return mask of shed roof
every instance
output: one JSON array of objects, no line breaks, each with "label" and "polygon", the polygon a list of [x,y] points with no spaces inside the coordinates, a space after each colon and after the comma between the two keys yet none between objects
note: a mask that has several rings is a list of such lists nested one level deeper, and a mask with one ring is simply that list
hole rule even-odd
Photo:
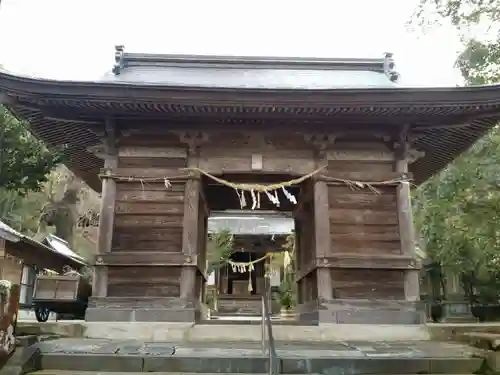
[{"label": "shed roof", "polygon": [[43,242],[46,244],[56,252],[69,258],[75,259],[80,261],[85,262],[85,259],[70,249],[68,242],[52,234],[48,234],[45,238]]},{"label": "shed roof", "polygon": [[[44,254],[47,255],[51,254],[63,259],[70,267],[80,267],[86,265],[86,263],[84,259],[72,251],[61,251],[60,246],[52,246],[52,242],[44,244],[22,234],[0,220],[0,237],[11,243],[18,243],[27,245],[26,251],[32,250],[30,252],[43,263]],[[23,253],[16,254],[16,257],[23,258]],[[58,239],[58,237],[49,235],[48,237],[52,239],[52,237]],[[30,257],[31,260],[34,257]],[[40,267],[40,264],[36,265]]]}]

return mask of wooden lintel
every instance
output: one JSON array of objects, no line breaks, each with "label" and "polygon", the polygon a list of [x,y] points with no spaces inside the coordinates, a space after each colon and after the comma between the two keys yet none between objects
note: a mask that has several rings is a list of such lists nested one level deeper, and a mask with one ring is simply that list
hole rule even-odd
[{"label": "wooden lintel", "polygon": [[334,161],[394,161],[394,154],[388,151],[366,150],[328,150],[327,153],[327,159]]},{"label": "wooden lintel", "polygon": [[[335,181],[335,179],[352,180],[361,181],[359,182],[368,181],[383,181],[396,180],[401,178],[403,174],[409,179],[412,180],[412,173],[408,172],[407,173],[395,172],[339,172],[335,171],[322,176],[318,177],[318,179],[322,179],[329,185],[336,185],[343,184],[343,182]],[[395,181],[393,185],[397,185],[400,183]]]},{"label": "wooden lintel", "polygon": [[147,147],[120,147],[118,153],[119,157],[127,157],[150,158],[187,158],[187,153],[186,149],[182,148],[169,148]]},{"label": "wooden lintel", "polygon": [[95,264],[99,266],[105,265],[108,266],[188,266],[197,267],[197,256],[187,256],[179,252],[147,252],[140,250],[130,250],[126,252],[114,252],[96,255],[95,260]]},{"label": "wooden lintel", "polygon": [[400,269],[407,270],[420,269],[421,267],[420,263],[415,257],[404,255],[381,255],[369,256],[365,254],[337,253],[329,256],[316,259],[316,267],[321,268],[344,268],[367,269]]}]

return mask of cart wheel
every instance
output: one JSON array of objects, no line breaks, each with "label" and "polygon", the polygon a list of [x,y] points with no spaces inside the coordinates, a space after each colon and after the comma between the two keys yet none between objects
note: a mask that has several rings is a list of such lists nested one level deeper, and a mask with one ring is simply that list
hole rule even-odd
[{"label": "cart wheel", "polygon": [[42,307],[36,307],[35,310],[35,315],[38,322],[45,322],[48,320],[50,313],[49,309]]}]

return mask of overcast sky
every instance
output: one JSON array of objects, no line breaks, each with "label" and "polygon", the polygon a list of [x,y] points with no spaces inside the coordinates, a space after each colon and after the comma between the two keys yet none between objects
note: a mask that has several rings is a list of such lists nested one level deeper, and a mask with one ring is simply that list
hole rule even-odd
[{"label": "overcast sky", "polygon": [[22,74],[51,78],[88,80],[97,79],[112,68],[115,44],[122,44],[131,52],[287,56],[356,57],[380,57],[385,52],[393,52],[403,82],[408,85],[453,86],[461,82],[460,75],[452,66],[460,46],[459,40],[452,29],[443,27],[424,36],[408,31],[405,25],[419,0],[256,0],[246,1],[224,0],[144,0],[140,1],[114,0],[3,0],[0,9],[0,62],[6,69]]}]

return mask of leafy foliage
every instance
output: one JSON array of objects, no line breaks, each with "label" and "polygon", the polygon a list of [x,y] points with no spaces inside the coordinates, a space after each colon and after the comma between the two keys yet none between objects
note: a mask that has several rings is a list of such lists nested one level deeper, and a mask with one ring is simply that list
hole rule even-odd
[{"label": "leafy foliage", "polygon": [[423,27],[439,24],[448,23],[455,27],[464,44],[464,49],[457,59],[456,63],[467,83],[471,85],[491,83],[500,81],[500,71],[499,67],[500,55],[500,0],[421,0],[412,21]]},{"label": "leafy foliage", "polygon": [[90,212],[98,211],[99,204],[99,196],[82,182],[75,178],[71,172],[61,165],[47,175],[47,181],[43,183],[39,191],[31,191],[22,196],[15,191],[0,189],[0,218],[9,225],[20,232],[35,239],[40,240],[48,233],[52,233],[66,240],[74,250],[84,257],[88,258],[95,253],[95,239],[97,228],[77,226],[78,219]]},{"label": "leafy foliage", "polygon": [[476,272],[480,270],[487,273],[497,270],[500,264],[500,254],[497,250],[500,246],[500,228],[498,224],[500,217],[500,132],[495,130],[480,141],[468,152],[459,158],[440,174],[434,177],[418,189],[415,196],[416,220],[427,255],[447,268],[457,272]]},{"label": "leafy foliage", "polygon": [[[283,252],[272,254],[270,263],[270,267],[274,269],[274,271],[278,270],[282,267],[284,267],[284,277],[280,284],[276,297],[276,299],[282,308],[288,309],[294,306],[296,301],[297,289],[295,275],[295,245],[296,237],[295,233],[291,233],[286,238],[285,244],[283,246]],[[286,264],[284,257],[286,252],[288,252],[290,259],[290,263]]]},{"label": "leafy foliage", "polygon": [[498,224],[500,217],[500,132],[496,128],[440,174],[434,177],[417,190],[414,201],[416,222],[423,245],[430,260],[437,263],[447,271],[461,276],[462,285],[465,292],[471,294],[472,285],[477,288],[491,285],[500,273],[500,228]]},{"label": "leafy foliage", "polygon": [[208,235],[207,247],[208,263],[208,274],[215,270],[219,268],[227,262],[234,251],[234,245],[233,236],[229,230],[224,230],[217,233],[213,233]]},{"label": "leafy foliage", "polygon": [[[437,262],[445,271],[459,275],[466,295],[473,299],[473,289],[485,300],[497,301],[500,294],[499,278],[500,274],[500,232],[498,224],[500,217],[500,130],[496,127],[441,173],[430,180],[416,191],[414,203],[416,216],[416,223],[420,231],[420,239],[431,262]],[[464,49],[457,59],[456,64],[468,85],[486,84],[500,82],[500,0],[422,0],[413,19],[423,26],[439,23],[448,22],[456,28],[464,44]]]},{"label": "leafy foliage", "polygon": [[30,191],[39,191],[42,187],[43,183],[47,181],[47,175],[54,167],[62,161],[62,153],[47,149],[43,143],[35,138],[27,129],[24,123],[18,120],[4,107],[0,106],[0,188],[24,194]]},{"label": "leafy foliage", "polygon": [[295,295],[293,285],[289,279],[285,278],[280,284],[276,298],[281,307],[285,309],[289,309],[294,306],[295,302]]}]

